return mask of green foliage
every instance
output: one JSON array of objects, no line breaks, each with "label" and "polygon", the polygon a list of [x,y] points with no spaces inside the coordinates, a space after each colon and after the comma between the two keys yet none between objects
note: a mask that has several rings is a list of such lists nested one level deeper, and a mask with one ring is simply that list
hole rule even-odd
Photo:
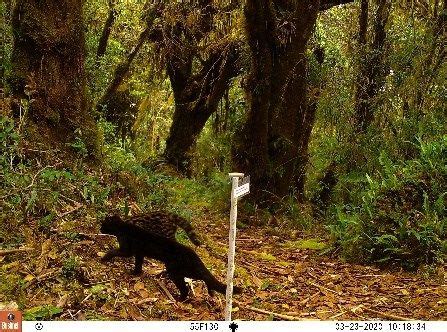
[{"label": "green foliage", "polygon": [[52,305],[46,305],[42,306],[38,306],[25,310],[23,314],[23,320],[28,321],[44,320],[48,320],[52,318],[54,316],[62,312],[63,311],[62,309]]},{"label": "green foliage", "polygon": [[88,152],[88,151],[87,147],[85,143],[80,137],[76,137],[73,143],[68,143],[68,144],[73,150],[81,156],[83,157],[87,156]]},{"label": "green foliage", "polygon": [[142,161],[156,157],[163,152],[165,145],[165,139],[167,138],[172,121],[172,117],[174,109],[174,100],[171,91],[170,81],[166,78],[155,82],[150,88],[146,90],[143,96],[140,96],[141,100],[138,106],[138,110],[132,130],[135,135],[132,145],[132,152],[133,150],[138,161]]},{"label": "green foliage", "polygon": [[89,290],[91,294],[93,294],[96,299],[102,300],[106,300],[110,298],[110,296],[107,292],[107,288],[106,286],[102,284],[98,284],[91,287],[90,290]]},{"label": "green foliage", "polygon": [[319,239],[315,239],[310,238],[312,239],[304,239],[296,241],[289,241],[285,243],[285,247],[295,249],[304,249],[319,250],[323,250],[327,248],[328,246],[327,244],[323,242]]},{"label": "green foliage", "polygon": [[135,156],[135,153],[128,149],[122,142],[118,142],[117,140],[112,138],[114,134],[114,127],[109,122],[103,121],[100,123],[100,127],[103,132],[105,136],[110,137],[108,143],[104,144],[103,148],[103,152],[104,164],[114,172],[125,171],[129,171],[135,174],[140,175],[146,173],[140,162],[138,162]]},{"label": "green foliage", "polygon": [[4,264],[0,269],[0,292],[3,296],[9,300],[15,300],[13,301],[21,300],[25,294],[26,284],[18,273],[14,273],[10,271],[8,264]]},{"label": "green foliage", "polygon": [[393,162],[384,151],[380,157],[381,169],[376,177],[366,176],[367,184],[364,189],[359,190],[354,194],[359,196],[358,204],[340,205],[334,207],[338,217],[329,227],[337,242],[341,247],[344,256],[349,259],[355,259],[388,264],[396,264],[412,270],[423,264],[440,263],[444,258],[443,247],[447,238],[447,216],[445,206],[447,187],[445,180],[447,176],[447,135],[439,139],[426,142],[420,141],[418,148],[420,154],[417,158],[401,162]]},{"label": "green foliage", "polygon": [[[96,101],[101,97],[113,77],[113,73],[116,67],[124,58],[129,50],[136,44],[138,35],[144,27],[144,22],[141,18],[145,1],[119,1],[114,4],[118,14],[112,30],[106,52],[103,58],[96,60],[96,51],[103,27],[108,15],[108,7],[106,3],[93,0],[88,0],[84,5],[84,18],[88,25],[86,33],[86,47],[87,51],[86,68],[89,75],[88,85],[93,100]],[[135,61],[140,75],[136,82],[132,84],[132,90],[140,91],[147,87],[148,77],[151,74],[150,67],[144,57],[148,55],[148,48],[144,48],[140,51],[140,55]],[[146,70],[139,70],[144,67]]]},{"label": "green foliage", "polygon": [[0,117],[0,142],[2,147],[2,151],[1,160],[3,165],[11,159],[16,151],[18,145],[19,139],[19,135],[15,130],[14,121],[7,117]]},{"label": "green foliage", "polygon": [[[0,174],[2,178],[0,187],[1,205],[1,211],[2,219],[7,220],[8,211],[14,211],[20,215],[27,212],[33,206],[37,193],[30,190],[21,190],[29,185],[28,184],[32,179],[28,172],[29,166],[22,158],[19,148],[21,137],[15,123],[11,118],[5,117],[0,117],[0,143],[1,147],[0,162]],[[11,233],[13,229],[17,226],[16,223],[10,222],[5,223],[0,223],[0,235]],[[3,238],[9,238],[12,242],[16,242],[12,236],[6,236]]]},{"label": "green foliage", "polygon": [[[315,201],[323,187],[322,179],[331,164],[337,181],[331,189],[329,201],[326,206],[319,207],[319,216],[323,217],[344,257],[351,260],[403,266],[411,270],[422,264],[432,264],[442,260],[445,252],[446,227],[445,204],[446,199],[445,168],[445,129],[447,125],[445,114],[445,75],[447,67],[442,60],[442,36],[436,32],[439,27],[431,12],[424,15],[409,16],[408,6],[393,6],[386,30],[386,48],[383,53],[384,81],[377,93],[370,101],[375,120],[365,132],[359,133],[355,127],[355,102],[361,53],[354,35],[358,35],[358,26],[351,18],[359,14],[359,6],[328,11],[321,14],[312,43],[324,48],[326,57],[320,71],[311,58],[308,75],[311,81],[322,80],[325,85],[319,97],[317,114],[309,148],[310,162],[307,172],[306,195]],[[419,13],[424,11],[422,7],[418,6],[411,9]],[[373,30],[373,22],[367,28]]]},{"label": "green foliage", "polygon": [[74,256],[71,256],[63,262],[62,271],[62,275],[67,278],[72,278],[74,275],[75,277],[76,272],[79,268],[79,263],[80,265],[79,258]]},{"label": "green foliage", "polygon": [[51,230],[50,229],[54,221],[55,217],[54,213],[51,213],[39,219],[38,223],[38,227],[41,229],[47,230]]},{"label": "green foliage", "polygon": [[8,4],[5,0],[0,3],[0,33],[2,37],[2,41],[0,47],[0,70],[1,76],[0,78],[2,82],[1,86],[5,86],[6,80],[10,73],[11,69],[11,57],[13,40],[12,39],[11,14],[9,11]]},{"label": "green foliage", "polygon": [[263,252],[262,252],[258,255],[260,259],[268,261],[275,261],[276,259],[276,257],[269,253]]},{"label": "green foliage", "polygon": [[223,200],[227,200],[230,188],[227,177],[223,174],[216,174],[206,182],[195,179],[190,179],[178,178],[157,173],[147,177],[148,191],[149,195],[145,198],[146,202],[146,207],[157,208],[164,207],[162,208],[178,214],[188,219],[193,219],[203,215],[203,212],[214,211],[219,211],[224,203]]},{"label": "green foliage", "polygon": [[74,175],[69,171],[65,169],[64,170],[60,170],[49,168],[44,170],[40,173],[40,177],[45,183],[50,184],[56,182],[61,179],[71,180],[75,179]]},{"label": "green foliage", "polygon": [[194,175],[206,179],[216,177],[212,174],[217,172],[223,172],[227,173],[231,171],[232,164],[231,157],[231,150],[234,144],[234,140],[237,136],[236,131],[242,127],[244,120],[247,107],[243,92],[241,85],[240,79],[236,79],[230,87],[228,93],[228,99],[220,102],[217,112],[209,118],[198,139],[192,155],[192,170]]},{"label": "green foliage", "polygon": [[80,191],[82,198],[86,201],[90,203],[95,205],[102,206],[108,198],[111,190],[111,187],[108,185],[100,182],[100,180],[95,176],[88,176],[90,175],[81,177],[84,179],[82,187]]},{"label": "green foliage", "polygon": [[311,205],[307,204],[298,203],[294,198],[289,196],[283,204],[285,208],[284,214],[291,220],[293,226],[297,227],[303,230],[309,230],[315,228],[315,219],[312,207]]},{"label": "green foliage", "polygon": [[194,161],[193,168],[195,174],[205,176],[203,177],[208,177],[213,170],[226,171],[228,172],[229,168],[229,161],[227,158],[231,152],[231,133],[215,133],[210,123],[204,128],[198,141],[193,160]]}]

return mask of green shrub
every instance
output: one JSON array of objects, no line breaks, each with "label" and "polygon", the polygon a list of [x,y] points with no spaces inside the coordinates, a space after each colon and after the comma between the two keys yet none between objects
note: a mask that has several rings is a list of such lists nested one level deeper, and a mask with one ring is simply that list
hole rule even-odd
[{"label": "green shrub", "polygon": [[419,156],[414,159],[395,163],[383,152],[379,158],[381,166],[379,174],[373,177],[366,175],[367,185],[365,189],[357,193],[361,199],[360,204],[340,204],[335,207],[336,217],[329,227],[337,242],[341,247],[343,256],[348,259],[397,265],[412,270],[423,264],[432,264],[442,262],[445,255],[445,246],[447,235],[447,218],[445,206],[447,191],[447,135],[437,140],[426,142],[418,141]]}]

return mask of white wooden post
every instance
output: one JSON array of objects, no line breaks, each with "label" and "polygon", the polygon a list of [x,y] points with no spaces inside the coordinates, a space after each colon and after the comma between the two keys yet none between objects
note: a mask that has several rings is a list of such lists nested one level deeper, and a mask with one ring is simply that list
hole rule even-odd
[{"label": "white wooden post", "polygon": [[231,202],[230,218],[229,237],[229,251],[228,255],[227,278],[226,298],[225,319],[227,321],[231,321],[232,302],[233,286],[234,265],[235,249],[236,230],[237,208],[237,198],[235,194],[235,191],[238,186],[239,177],[240,179],[245,175],[242,173],[229,173],[230,178],[232,179]]}]

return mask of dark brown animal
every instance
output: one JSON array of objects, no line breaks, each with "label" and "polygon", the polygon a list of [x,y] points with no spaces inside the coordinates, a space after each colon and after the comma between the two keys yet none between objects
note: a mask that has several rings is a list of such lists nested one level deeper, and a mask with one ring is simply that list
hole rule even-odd
[{"label": "dark brown animal", "polygon": [[[145,257],[156,259],[164,263],[169,277],[180,291],[180,300],[186,299],[189,291],[184,278],[186,277],[194,279],[203,280],[207,286],[209,292],[211,295],[213,290],[223,294],[226,292],[226,285],[217,280],[208,270],[194,250],[171,239],[157,234],[144,229],[135,224],[125,222],[118,217],[112,216],[105,219],[101,226],[101,232],[106,234],[115,235],[119,243],[119,248],[108,251],[102,260],[107,261],[115,257],[135,257],[135,263],[134,274],[138,274],[142,272],[142,265]],[[242,291],[241,287],[234,286],[234,293],[236,294]]]}]

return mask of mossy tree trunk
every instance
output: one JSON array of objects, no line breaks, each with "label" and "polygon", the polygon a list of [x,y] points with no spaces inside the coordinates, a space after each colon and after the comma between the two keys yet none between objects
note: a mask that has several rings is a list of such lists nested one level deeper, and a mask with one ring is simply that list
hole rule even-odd
[{"label": "mossy tree trunk", "polygon": [[210,116],[217,111],[219,102],[227,91],[232,78],[239,74],[239,44],[234,41],[225,41],[217,43],[211,47],[205,52],[201,52],[200,42],[206,39],[207,35],[213,28],[214,16],[217,10],[214,5],[212,0],[201,0],[196,2],[193,8],[180,7],[179,11],[185,18],[192,12],[200,13],[200,18],[193,27],[186,25],[187,20],[180,19],[169,26],[164,27],[164,33],[160,33],[161,37],[159,43],[164,49],[167,56],[167,71],[173,91],[175,106],[173,120],[167,140],[164,155],[166,161],[174,166],[184,174],[189,175],[191,171],[190,167],[191,153],[198,137]]},{"label": "mossy tree trunk", "polygon": [[9,30],[11,23],[12,11],[13,5],[12,0],[3,0],[1,5],[0,10],[1,19],[3,20],[0,24],[1,43],[0,52],[0,93],[1,99],[3,97],[4,89],[6,82],[6,78],[8,62],[9,61],[7,51],[8,47],[12,40],[12,37]]},{"label": "mossy tree trunk", "polygon": [[386,74],[386,67],[384,63],[386,32],[385,28],[387,23],[390,12],[391,4],[391,0],[376,0],[374,4],[375,8],[374,23],[372,29],[372,40],[369,44],[367,40],[368,16],[368,0],[362,0],[361,5],[361,10],[359,18],[359,36],[358,41],[359,45],[360,65],[357,81],[356,100],[356,114],[355,121],[356,125],[355,129],[357,133],[361,133],[365,132],[372,122],[374,118],[375,99],[383,85],[384,78]]},{"label": "mossy tree trunk", "polygon": [[234,158],[238,171],[250,174],[253,187],[251,198],[261,205],[271,205],[292,192],[299,201],[304,199],[305,172],[308,160],[308,146],[317,107],[307,106],[307,84],[306,80],[307,60],[305,54],[307,42],[315,25],[318,12],[350,1],[313,1],[273,0],[269,1],[247,0],[245,6],[246,32],[251,58],[251,67],[246,86],[249,108],[246,122],[233,151]]},{"label": "mossy tree trunk", "polygon": [[368,70],[366,61],[362,59],[367,55],[367,39],[368,17],[369,0],[361,0],[359,19],[358,47],[359,59],[359,72],[357,78],[357,82],[355,102],[356,118],[356,131],[358,132],[363,131],[363,129],[369,122],[372,114],[371,114],[368,95]]},{"label": "mossy tree trunk", "polygon": [[72,142],[78,136],[83,139],[93,153],[96,145],[96,127],[92,117],[88,110],[86,96],[86,84],[84,66],[84,30],[82,18],[82,0],[43,0],[39,1],[27,0],[17,0],[14,9],[12,22],[14,41],[12,59],[12,75],[10,79],[13,95],[18,98],[26,98],[30,100],[28,113],[30,122],[36,123],[39,135],[46,140],[62,143]]},{"label": "mossy tree trunk", "polygon": [[248,117],[242,133],[240,143],[235,146],[234,155],[239,170],[251,175],[253,187],[253,197],[261,204],[269,204],[280,199],[292,191],[296,191],[298,198],[301,198],[304,182],[304,174],[307,158],[307,147],[313,115],[307,113],[312,109],[306,107],[306,63],[305,50],[319,10],[319,2],[309,1],[270,1],[248,0],[245,7],[246,30],[252,61],[250,72],[246,87],[249,105]]},{"label": "mossy tree trunk", "polygon": [[174,94],[175,106],[173,120],[167,140],[164,155],[167,161],[185,174],[190,175],[190,152],[210,116],[217,111],[219,102],[223,97],[229,86],[231,79],[237,75],[238,71],[237,61],[239,53],[236,45],[230,43],[224,47],[215,49],[203,63],[199,72],[195,74],[192,71],[192,63],[186,59],[179,59],[178,53],[168,60],[167,70]]}]

